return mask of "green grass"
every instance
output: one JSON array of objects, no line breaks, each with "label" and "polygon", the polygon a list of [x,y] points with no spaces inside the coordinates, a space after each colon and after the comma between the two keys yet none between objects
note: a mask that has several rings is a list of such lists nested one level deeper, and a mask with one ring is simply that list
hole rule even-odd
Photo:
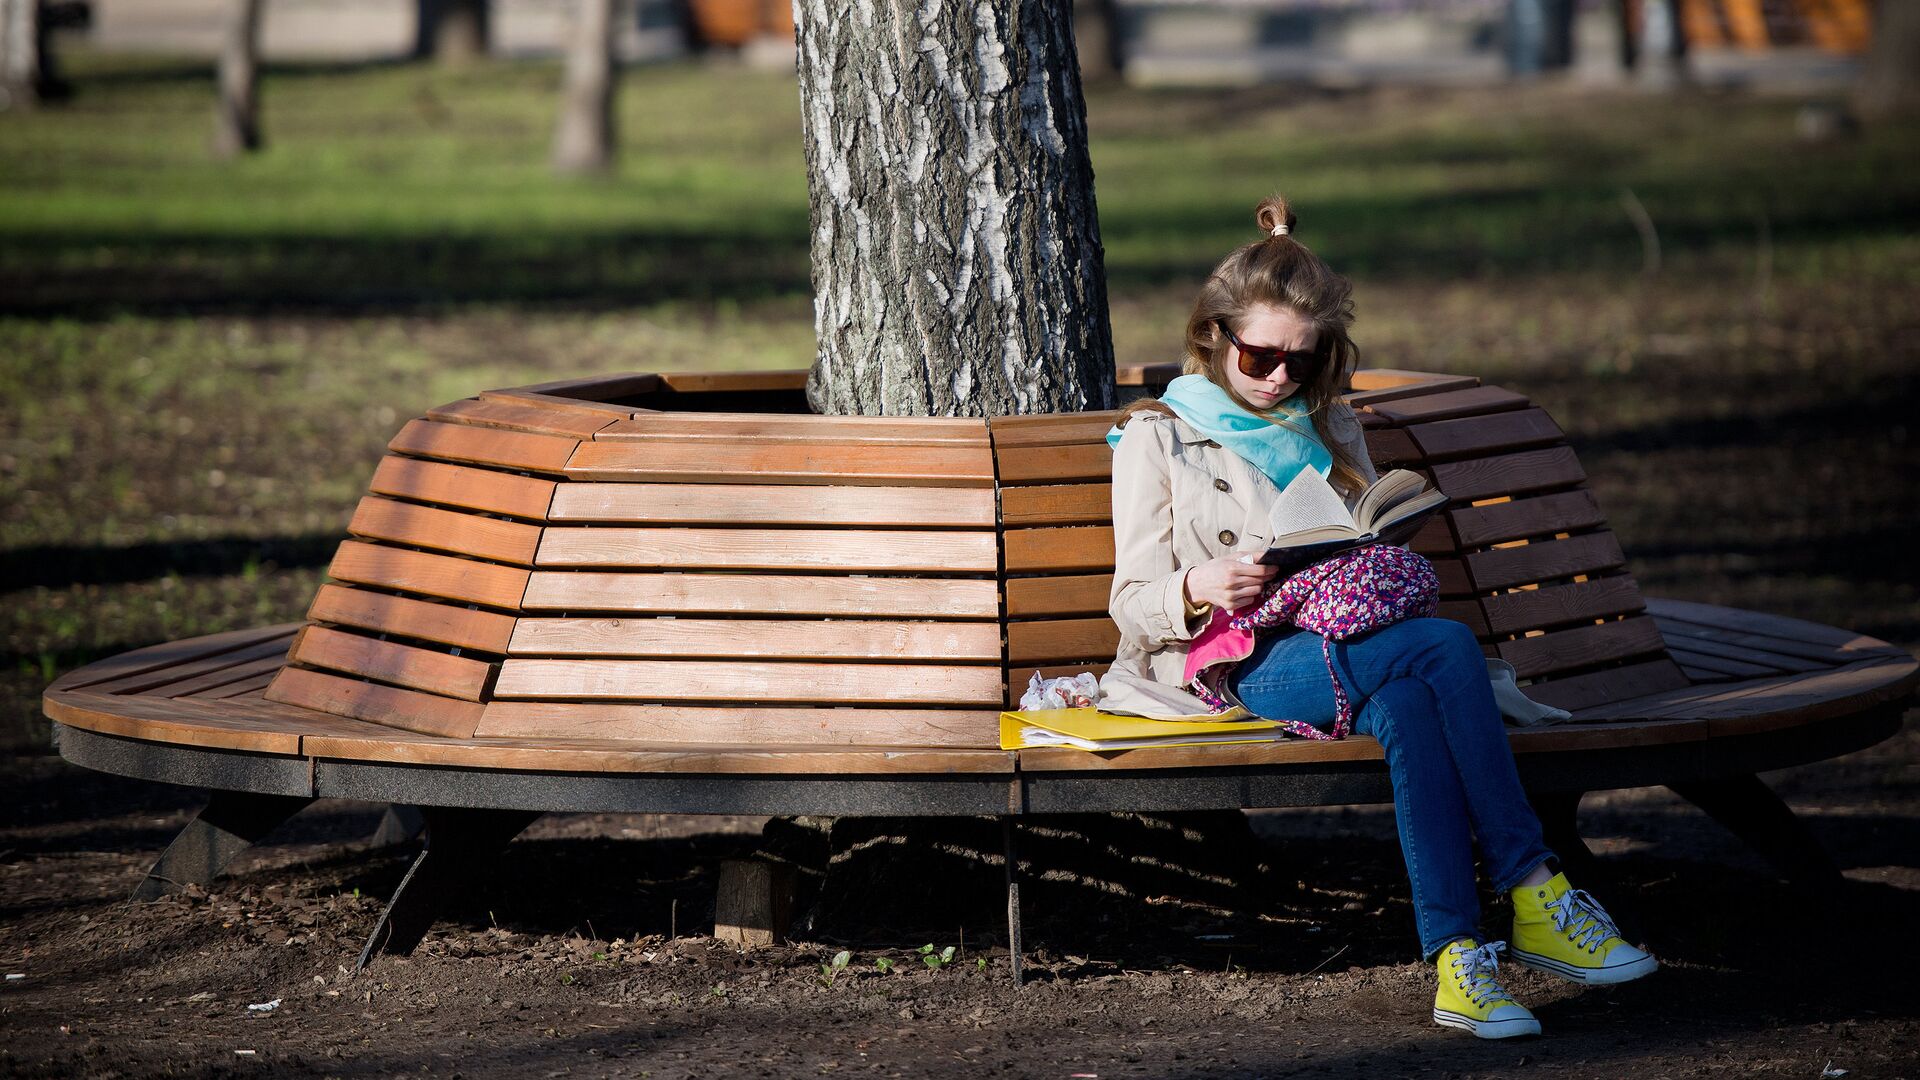
[{"label": "green grass", "polygon": [[[664,66],[626,72],[620,89],[621,166],[597,181],[554,178],[545,163],[559,72],[552,64],[496,63],[456,72],[415,65],[270,69],[263,84],[268,149],[236,164],[209,159],[210,74],[181,62],[77,53],[67,58],[77,95],[37,114],[0,114],[0,674],[0,742],[29,736],[48,672],[151,641],[299,617],[386,440],[408,417],[478,389],[602,371],[804,366],[812,355],[805,177],[796,89],[791,78],[734,67]],[[1781,611],[1920,643],[1920,592],[1899,546],[1920,524],[1907,496],[1915,458],[1906,410],[1920,388],[1920,130],[1892,126],[1816,147],[1794,139],[1795,100],[1525,91],[1370,92],[1326,99],[1277,88],[1230,92],[1095,91],[1088,105],[1118,357],[1125,363],[1172,358],[1196,282],[1225,250],[1255,237],[1251,207],[1275,188],[1296,200],[1303,239],[1356,280],[1360,344],[1370,365],[1473,372],[1534,395],[1566,426],[1649,591]],[[1657,226],[1663,266],[1650,278],[1622,197],[1630,190]]]}]

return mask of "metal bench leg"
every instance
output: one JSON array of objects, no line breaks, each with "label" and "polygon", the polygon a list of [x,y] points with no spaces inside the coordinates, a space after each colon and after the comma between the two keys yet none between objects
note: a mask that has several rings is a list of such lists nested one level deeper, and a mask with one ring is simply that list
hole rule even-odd
[{"label": "metal bench leg", "polygon": [[1794,885],[1815,890],[1836,889],[1843,880],[1838,867],[1786,804],[1756,775],[1744,775],[1721,779],[1668,785],[1675,793],[1696,805],[1750,846]]},{"label": "metal bench leg", "polygon": [[1020,898],[1020,880],[1017,855],[1015,848],[1015,824],[1012,815],[1003,815],[1001,819],[1003,830],[1003,841],[1007,888],[1008,944],[1012,978],[1016,989],[1023,984]]},{"label": "metal bench leg", "polygon": [[306,797],[219,790],[213,792],[207,806],[176,836],[132,892],[130,899],[137,901],[151,900],[179,891],[189,884],[209,885],[232,859],[315,800]]},{"label": "metal bench leg", "polygon": [[377,952],[407,955],[417,946],[435,919],[443,899],[469,883],[482,865],[542,814],[536,811],[424,807],[425,844],[412,862],[379,919],[355,966],[356,974],[365,969]]},{"label": "metal bench leg", "polygon": [[385,847],[407,842],[419,836],[425,828],[425,819],[419,806],[396,803],[388,806],[369,842],[376,847]]}]

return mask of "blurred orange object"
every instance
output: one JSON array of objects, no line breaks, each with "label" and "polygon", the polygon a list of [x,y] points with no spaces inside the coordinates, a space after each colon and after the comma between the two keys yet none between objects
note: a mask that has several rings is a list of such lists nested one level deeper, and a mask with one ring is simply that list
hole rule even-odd
[{"label": "blurred orange object", "polygon": [[701,44],[711,46],[739,47],[758,37],[771,36],[792,40],[795,32],[791,5],[783,0],[689,0],[688,9],[695,36]]},{"label": "blurred orange object", "polygon": [[1870,38],[1871,16],[1869,0],[1680,0],[1681,20],[1689,42],[1698,47],[1734,47],[1751,50],[1763,50],[1783,46],[1810,44],[1829,52],[1848,54],[1863,53]]}]

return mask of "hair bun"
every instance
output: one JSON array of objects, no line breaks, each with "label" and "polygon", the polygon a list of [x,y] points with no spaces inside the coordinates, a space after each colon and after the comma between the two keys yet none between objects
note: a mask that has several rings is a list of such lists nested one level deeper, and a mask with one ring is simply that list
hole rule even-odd
[{"label": "hair bun", "polygon": [[1296,228],[1297,218],[1284,197],[1276,193],[1261,202],[1256,211],[1256,220],[1262,230],[1272,235],[1290,234]]}]

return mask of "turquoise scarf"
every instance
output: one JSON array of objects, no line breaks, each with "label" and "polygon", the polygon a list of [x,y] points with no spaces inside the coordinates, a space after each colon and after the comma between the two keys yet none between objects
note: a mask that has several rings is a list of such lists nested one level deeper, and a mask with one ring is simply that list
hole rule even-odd
[{"label": "turquoise scarf", "polygon": [[[1270,479],[1282,491],[1304,468],[1311,467],[1325,477],[1330,472],[1333,459],[1303,411],[1289,399],[1275,410],[1276,414],[1295,421],[1300,429],[1280,425],[1239,405],[1227,392],[1202,375],[1184,375],[1173,379],[1159,400],[1174,410],[1180,419],[1210,439],[1242,457]],[[1114,427],[1106,435],[1110,447],[1118,444],[1122,429]]]}]

